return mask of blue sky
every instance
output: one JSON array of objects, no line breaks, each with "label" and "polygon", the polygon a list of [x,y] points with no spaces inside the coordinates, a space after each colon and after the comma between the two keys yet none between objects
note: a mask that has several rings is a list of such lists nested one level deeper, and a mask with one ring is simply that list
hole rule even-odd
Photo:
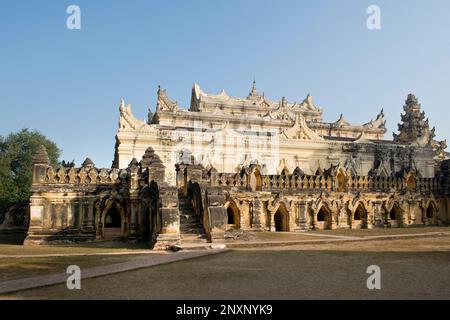
[{"label": "blue sky", "polygon": [[[391,139],[399,121],[404,101],[410,91],[417,95],[439,139],[450,138],[449,112],[450,100],[450,0],[418,1],[345,0],[341,1],[266,1],[262,0],[122,1],[28,1],[17,0],[0,3],[0,99],[1,103],[0,136],[25,127],[37,129],[57,143],[63,151],[62,159],[75,160],[78,166],[87,155],[99,166],[110,167],[113,156],[120,97],[124,96],[138,118],[145,118],[149,107],[154,111],[158,84],[165,88],[171,98],[188,108],[193,81],[199,83],[204,91],[217,93],[223,88],[232,96],[246,96],[255,77],[258,89],[276,101],[285,95],[289,101],[300,101],[310,92],[316,103],[325,108],[324,121],[336,121],[341,112],[350,123],[365,123],[375,116],[383,106],[387,119],[388,132],[386,138]],[[81,30],[67,30],[66,25],[66,9],[71,3],[81,7]],[[381,30],[366,29],[366,9],[373,3],[381,8]]]}]

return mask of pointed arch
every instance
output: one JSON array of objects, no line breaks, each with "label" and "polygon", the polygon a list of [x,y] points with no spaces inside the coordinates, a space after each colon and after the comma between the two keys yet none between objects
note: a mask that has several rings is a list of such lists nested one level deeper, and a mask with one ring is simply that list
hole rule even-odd
[{"label": "pointed arch", "polygon": [[230,200],[226,202],[224,206],[226,210],[227,214],[227,229],[230,229],[234,228],[239,229],[240,227],[240,211],[234,200]]},{"label": "pointed arch", "polygon": [[274,217],[275,231],[280,232],[278,231],[287,232],[290,230],[289,221],[289,211],[284,203],[285,202],[280,202],[278,205],[273,217]]},{"label": "pointed arch", "polygon": [[331,227],[332,216],[330,208],[326,205],[322,204],[319,209],[316,215],[317,227],[319,229],[327,230],[332,228]]},{"label": "pointed arch", "polygon": [[367,228],[368,214],[366,207],[364,206],[362,202],[359,202],[356,207],[354,211],[353,216],[352,227],[359,229],[365,229]]},{"label": "pointed arch", "polygon": [[106,202],[105,208],[103,210],[101,216],[101,234],[102,238],[107,239],[111,239],[124,237],[125,221],[125,210],[120,201],[116,198],[109,198]]},{"label": "pointed arch", "polygon": [[435,200],[433,199],[428,199],[425,204],[424,208],[425,210],[424,219],[425,224],[429,225],[430,224],[435,224],[437,221],[438,214],[439,208]]},{"label": "pointed arch", "polygon": [[251,192],[252,191],[261,191],[262,189],[262,181],[261,172],[259,166],[254,166],[251,171],[249,184]]},{"label": "pointed arch", "polygon": [[279,164],[278,169],[279,175],[289,176],[290,175],[290,171],[286,163],[285,159],[282,159]]},{"label": "pointed arch", "polygon": [[403,210],[398,202],[394,202],[393,206],[392,207],[389,211],[387,217],[389,224],[392,227],[400,227],[402,226],[403,214]]}]

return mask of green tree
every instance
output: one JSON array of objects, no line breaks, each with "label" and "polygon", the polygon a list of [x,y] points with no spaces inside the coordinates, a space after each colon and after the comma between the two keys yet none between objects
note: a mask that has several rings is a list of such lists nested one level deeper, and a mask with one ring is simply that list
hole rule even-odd
[{"label": "green tree", "polygon": [[3,213],[7,206],[15,202],[28,200],[30,193],[30,189],[32,181],[32,159],[39,146],[42,145],[46,147],[49,158],[52,165],[57,166],[59,157],[61,152],[55,143],[51,141],[39,132],[26,129],[22,129],[20,132],[9,134],[6,138],[0,137],[0,213]]}]

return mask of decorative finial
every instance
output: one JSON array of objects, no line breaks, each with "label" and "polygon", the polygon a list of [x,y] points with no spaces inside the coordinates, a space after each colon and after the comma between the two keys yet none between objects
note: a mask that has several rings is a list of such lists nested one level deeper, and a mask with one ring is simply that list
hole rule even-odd
[{"label": "decorative finial", "polygon": [[121,97],[120,100],[120,108],[121,110],[125,108],[125,102],[123,97]]},{"label": "decorative finial", "polygon": [[90,169],[95,167],[95,165],[93,161],[88,157],[87,157],[82,164],[82,167],[85,168]]},{"label": "decorative finial", "polygon": [[254,78],[252,88],[250,93],[249,94],[249,98],[253,98],[258,96],[257,90],[256,87],[256,81]]}]

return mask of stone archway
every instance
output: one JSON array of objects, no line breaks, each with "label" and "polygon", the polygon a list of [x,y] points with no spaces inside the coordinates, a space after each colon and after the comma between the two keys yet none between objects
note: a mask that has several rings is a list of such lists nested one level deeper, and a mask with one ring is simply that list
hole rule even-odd
[{"label": "stone archway", "polygon": [[123,229],[124,221],[121,211],[118,207],[113,205],[107,211],[106,209],[102,219],[103,231],[103,239],[114,239],[123,237]]},{"label": "stone archway", "polygon": [[434,216],[434,210],[432,206],[430,204],[427,209],[426,216],[428,219],[432,219]]},{"label": "stone archway", "polygon": [[437,210],[435,204],[431,201],[430,201],[425,212],[425,216],[424,219],[425,225],[431,225],[436,224],[437,216]]},{"label": "stone archway", "polygon": [[324,206],[322,205],[317,214],[316,218],[317,224],[317,228],[319,229],[326,230],[330,230],[332,227],[331,219],[332,219],[330,210]]},{"label": "stone archway", "polygon": [[278,232],[288,232],[289,230],[289,215],[287,211],[284,207],[280,206],[276,212],[275,211],[274,217],[275,231]]},{"label": "stone archway", "polygon": [[388,217],[387,215],[389,225],[394,228],[396,227],[400,227],[402,226],[402,222],[403,214],[402,210],[399,204],[397,203],[395,203],[389,212]]},{"label": "stone archway", "polygon": [[366,209],[363,207],[361,203],[360,202],[354,212],[352,222],[352,228],[359,229],[365,229],[367,228],[368,216]]},{"label": "stone archway", "polygon": [[234,202],[230,202],[226,209],[227,215],[227,229],[239,229],[240,227],[240,211]]}]

